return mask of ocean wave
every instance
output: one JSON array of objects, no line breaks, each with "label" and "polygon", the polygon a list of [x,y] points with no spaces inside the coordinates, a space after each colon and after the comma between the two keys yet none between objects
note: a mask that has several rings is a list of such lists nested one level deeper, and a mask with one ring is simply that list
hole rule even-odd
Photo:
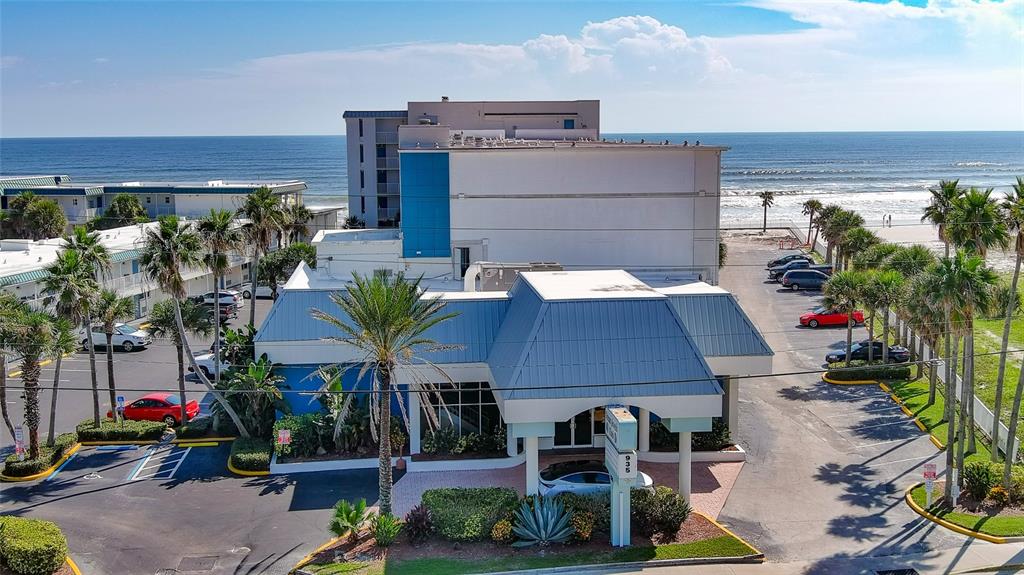
[{"label": "ocean wave", "polygon": [[956,162],[952,164],[955,167],[989,167],[1002,166],[1006,164],[980,161],[967,161],[965,162]]}]

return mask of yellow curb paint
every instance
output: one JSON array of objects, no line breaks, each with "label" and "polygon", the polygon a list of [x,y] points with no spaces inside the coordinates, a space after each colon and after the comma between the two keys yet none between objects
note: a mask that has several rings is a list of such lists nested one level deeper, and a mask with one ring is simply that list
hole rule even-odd
[{"label": "yellow curb paint", "polygon": [[837,380],[829,378],[826,374],[822,374],[821,379],[826,382],[831,384],[838,385],[874,385],[880,383],[875,380],[851,380],[847,381],[843,380]]},{"label": "yellow curb paint", "polygon": [[[20,371],[16,371],[8,373],[8,377],[13,377],[11,378],[19,377],[23,372],[19,370]],[[45,366],[53,362],[52,358],[39,362],[39,367]],[[68,357],[74,353],[68,353],[63,356],[64,358]]]},{"label": "yellow curb paint", "polygon": [[139,329],[146,329],[150,327],[151,325],[151,323],[149,322],[145,322],[139,325]]},{"label": "yellow curb paint", "polygon": [[897,396],[891,393],[890,397],[894,402],[902,407],[903,403],[902,399]]},{"label": "yellow curb paint", "polygon": [[179,444],[190,442],[205,442],[207,443],[212,442],[216,443],[223,442],[234,441],[238,437],[200,437],[202,438],[179,439],[175,439],[170,442],[174,444]]},{"label": "yellow curb paint", "polygon": [[326,542],[307,555],[294,566],[289,573],[292,573],[297,570],[300,569],[312,561],[316,555],[341,541],[344,538],[348,536],[348,532]]},{"label": "yellow curb paint", "polygon": [[913,490],[924,484],[919,482],[909,487],[905,492],[905,500],[910,507],[917,513],[926,519],[946,528],[961,534],[976,538],[993,543],[1002,544],[1007,542],[1005,538],[998,536],[991,535],[969,529],[952,523],[932,514],[917,504],[913,499],[911,494]]},{"label": "yellow curb paint", "polygon": [[908,409],[907,409],[905,405],[901,404],[900,405],[901,411],[909,417],[913,418],[915,417],[913,413]]},{"label": "yellow curb paint", "polygon": [[82,575],[82,573],[77,565],[70,556],[66,556],[65,561],[73,573],[75,575]]},{"label": "yellow curb paint", "polygon": [[922,432],[926,432],[927,430],[926,426],[919,420],[916,418],[913,420],[915,424]]},{"label": "yellow curb paint", "polygon": [[82,443],[76,443],[52,466],[41,472],[31,475],[20,477],[13,477],[4,475],[0,472],[0,481],[7,482],[24,482],[42,478],[47,476],[57,469],[61,465],[72,455],[82,447]]},{"label": "yellow curb paint", "polygon": [[945,449],[945,445],[937,438],[933,435],[929,435],[929,438],[931,441],[940,451]]},{"label": "yellow curb paint", "polygon": [[216,442],[202,442],[192,443],[183,442],[174,444],[180,447],[214,447],[220,444]]},{"label": "yellow curb paint", "polygon": [[86,446],[121,445],[151,445],[161,443],[156,440],[141,440],[139,441],[85,441],[81,442],[81,445]]},{"label": "yellow curb paint", "polygon": [[879,383],[879,386],[884,392],[889,393],[892,391],[890,387],[887,384],[883,383]]},{"label": "yellow curb paint", "polygon": [[723,525],[715,520],[715,519],[704,513],[693,509],[693,512],[703,517],[727,534],[733,537],[741,542],[752,550],[758,555],[763,555],[763,553],[744,539],[740,537]]},{"label": "yellow curb paint", "polygon": [[234,467],[231,462],[230,455],[227,462],[228,470],[235,474],[246,477],[255,477],[266,476],[270,475],[270,471],[250,471],[240,470]]}]

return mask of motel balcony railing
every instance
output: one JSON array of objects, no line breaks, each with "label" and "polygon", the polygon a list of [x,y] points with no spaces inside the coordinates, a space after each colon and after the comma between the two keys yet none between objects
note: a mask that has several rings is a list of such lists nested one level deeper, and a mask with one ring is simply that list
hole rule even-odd
[{"label": "motel balcony railing", "polygon": [[399,158],[390,158],[386,157],[384,158],[376,158],[376,165],[377,169],[384,170],[394,170],[399,169]]},{"label": "motel balcony railing", "polygon": [[397,132],[376,132],[375,137],[377,144],[398,144],[399,141]]},{"label": "motel balcony railing", "polygon": [[394,195],[396,196],[400,194],[400,184],[396,182],[389,182],[385,183],[377,183],[377,195]]}]

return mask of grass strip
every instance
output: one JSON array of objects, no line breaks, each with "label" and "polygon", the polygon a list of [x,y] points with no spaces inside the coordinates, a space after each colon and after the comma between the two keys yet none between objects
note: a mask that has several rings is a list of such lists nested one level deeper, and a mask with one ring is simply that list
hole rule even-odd
[{"label": "grass strip", "polygon": [[960,512],[950,510],[941,500],[929,508],[925,507],[927,495],[923,485],[911,490],[911,496],[916,503],[930,513],[949,522],[973,531],[1004,537],[1019,536],[1024,536],[1024,516],[1000,516],[990,517],[986,515],[979,515]]},{"label": "grass strip", "polygon": [[[945,399],[942,393],[942,383],[938,383],[940,389],[936,392],[936,400],[932,405],[928,404],[929,385],[927,377],[914,381],[890,381],[886,383],[903,404],[924,426],[927,431],[945,444],[948,436],[948,422],[943,422],[943,413],[945,409]],[[983,442],[984,436],[978,431],[976,437],[977,452],[964,457],[967,462],[976,460],[989,461],[990,453],[988,446]]]}]

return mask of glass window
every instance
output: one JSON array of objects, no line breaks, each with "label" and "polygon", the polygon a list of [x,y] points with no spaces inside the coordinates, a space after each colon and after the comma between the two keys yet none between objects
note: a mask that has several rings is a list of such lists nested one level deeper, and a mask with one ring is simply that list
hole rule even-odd
[{"label": "glass window", "polygon": [[[428,397],[424,396],[424,409],[432,409],[443,426],[453,426],[462,435],[473,433],[490,433],[503,424],[493,395],[485,382],[459,382],[454,385],[445,383],[438,386],[440,390],[440,398],[433,394]],[[440,406],[442,399],[447,412]],[[422,426],[422,432],[426,434],[426,426]]]},{"label": "glass window", "polygon": [[174,395],[170,395],[164,400],[168,403],[172,405],[180,405],[180,400],[178,396]]},{"label": "glass window", "polygon": [[128,325],[121,325],[116,327],[116,331],[121,334],[128,335],[133,334],[137,329],[133,327]]},{"label": "glass window", "polygon": [[359,137],[363,137],[364,133],[364,124],[363,119],[360,118],[358,121],[358,129]]},{"label": "glass window", "polygon": [[364,156],[364,147],[361,143],[359,146],[359,160],[361,163],[365,161]]}]

